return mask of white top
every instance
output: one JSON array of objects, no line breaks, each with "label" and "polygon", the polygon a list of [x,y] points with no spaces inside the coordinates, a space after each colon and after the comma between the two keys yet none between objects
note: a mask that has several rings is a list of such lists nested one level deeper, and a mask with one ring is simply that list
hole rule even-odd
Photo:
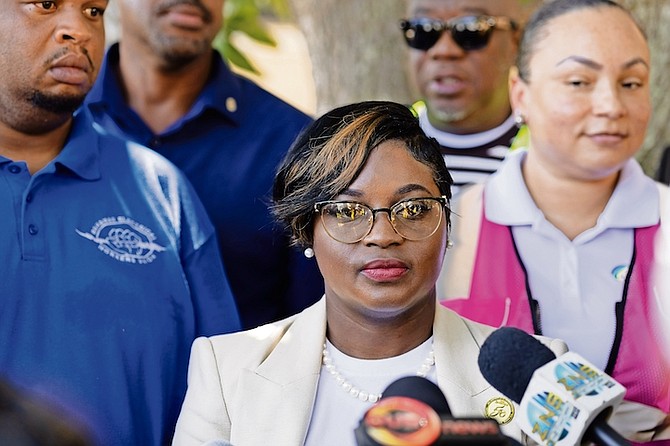
[{"label": "white top", "polygon": [[[312,417],[305,442],[305,446],[356,446],[354,431],[365,413],[373,404],[361,401],[347,394],[337,383],[334,377],[322,366]],[[376,360],[368,360],[353,358],[339,351],[327,340],[327,348],[334,365],[347,381],[370,393],[380,393],[392,382],[404,376],[414,376],[431,351],[433,340],[432,336],[426,342],[406,353],[395,357]],[[432,367],[426,378],[436,383],[435,367]]]},{"label": "white top", "polygon": [[615,334],[616,319],[613,306],[622,299],[624,282],[633,251],[634,228],[655,225],[659,219],[659,193],[655,182],[645,175],[637,162],[631,159],[624,167],[618,183],[608,204],[593,228],[587,230],[571,241],[545,218],[532,199],[522,178],[521,164],[526,155],[526,151],[521,150],[510,153],[498,172],[491,176],[485,188],[484,200],[487,218],[494,223],[510,226],[521,258],[526,268],[533,297],[539,302],[542,335],[564,339],[569,347],[589,360],[601,369],[605,369]]}]

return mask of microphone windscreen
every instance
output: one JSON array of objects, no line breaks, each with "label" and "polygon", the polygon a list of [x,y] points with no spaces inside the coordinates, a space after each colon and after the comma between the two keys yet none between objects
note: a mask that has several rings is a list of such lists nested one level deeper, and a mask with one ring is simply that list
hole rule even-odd
[{"label": "microphone windscreen", "polygon": [[422,402],[431,407],[438,415],[445,416],[450,416],[451,412],[444,394],[438,386],[428,379],[417,376],[406,376],[398,379],[390,384],[382,393],[382,397],[386,398],[394,396],[408,397]]},{"label": "microphone windscreen", "polygon": [[520,403],[530,381],[534,371],[556,358],[555,354],[537,339],[523,331],[512,327],[502,327],[493,332],[483,343],[479,353],[478,362],[481,373],[490,384],[515,402]]}]

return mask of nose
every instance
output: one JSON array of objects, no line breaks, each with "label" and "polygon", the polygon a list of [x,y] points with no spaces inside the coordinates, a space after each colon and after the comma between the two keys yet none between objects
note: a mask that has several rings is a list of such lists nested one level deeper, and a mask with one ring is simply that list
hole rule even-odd
[{"label": "nose", "polygon": [[626,111],[624,104],[621,97],[621,87],[618,82],[601,81],[596,87],[593,99],[593,108],[596,115],[606,116],[613,119],[618,118],[624,115]]},{"label": "nose", "polygon": [[432,59],[456,59],[464,57],[466,52],[452,39],[450,31],[444,31],[440,36],[438,40],[427,52],[428,56]]},{"label": "nose", "polygon": [[81,9],[75,5],[66,4],[61,7],[60,15],[55,34],[55,38],[59,44],[68,42],[72,43],[83,44],[91,40],[92,34],[92,25],[89,18],[86,17]]},{"label": "nose", "polygon": [[[363,240],[366,245],[374,245],[382,247],[385,247],[400,243],[405,239],[397,233],[391,222],[391,209],[383,208],[373,210],[373,221],[371,229]],[[380,217],[380,213],[385,215]]]}]

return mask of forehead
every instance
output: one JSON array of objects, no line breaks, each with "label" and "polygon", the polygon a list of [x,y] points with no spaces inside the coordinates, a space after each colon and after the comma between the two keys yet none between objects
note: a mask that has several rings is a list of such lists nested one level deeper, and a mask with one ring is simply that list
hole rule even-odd
[{"label": "forehead", "polygon": [[537,44],[531,57],[531,63],[546,64],[549,59],[562,60],[567,57],[574,56],[580,56],[592,59],[602,64],[624,64],[636,58],[640,58],[649,64],[649,49],[646,40],[632,19],[623,11],[617,8],[608,7],[579,9],[554,18],[547,23],[538,35]]},{"label": "forehead", "polygon": [[437,191],[437,186],[434,181],[432,171],[430,167],[415,159],[408,150],[404,142],[394,140],[390,140],[382,143],[371,152],[366,163],[357,178],[350,184],[354,188],[366,186],[366,188],[371,186],[378,190],[392,191],[393,193],[400,188],[408,184],[418,184],[431,191]]},{"label": "forehead", "polygon": [[514,18],[521,14],[520,0],[409,0],[408,13],[411,15],[432,14],[453,16],[476,13],[480,14],[499,15],[507,16]]}]

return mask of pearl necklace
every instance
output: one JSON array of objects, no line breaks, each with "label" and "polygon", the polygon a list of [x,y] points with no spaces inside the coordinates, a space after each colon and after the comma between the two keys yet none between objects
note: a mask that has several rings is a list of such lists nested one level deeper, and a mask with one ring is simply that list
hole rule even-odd
[{"label": "pearl necklace", "polygon": [[[352,397],[364,402],[374,403],[381,399],[382,393],[373,393],[364,391],[358,388],[351,383],[337,370],[327,349],[326,343],[323,343],[322,364],[342,389]],[[435,363],[433,346],[417,371],[416,376],[425,378],[432,367]]]}]

